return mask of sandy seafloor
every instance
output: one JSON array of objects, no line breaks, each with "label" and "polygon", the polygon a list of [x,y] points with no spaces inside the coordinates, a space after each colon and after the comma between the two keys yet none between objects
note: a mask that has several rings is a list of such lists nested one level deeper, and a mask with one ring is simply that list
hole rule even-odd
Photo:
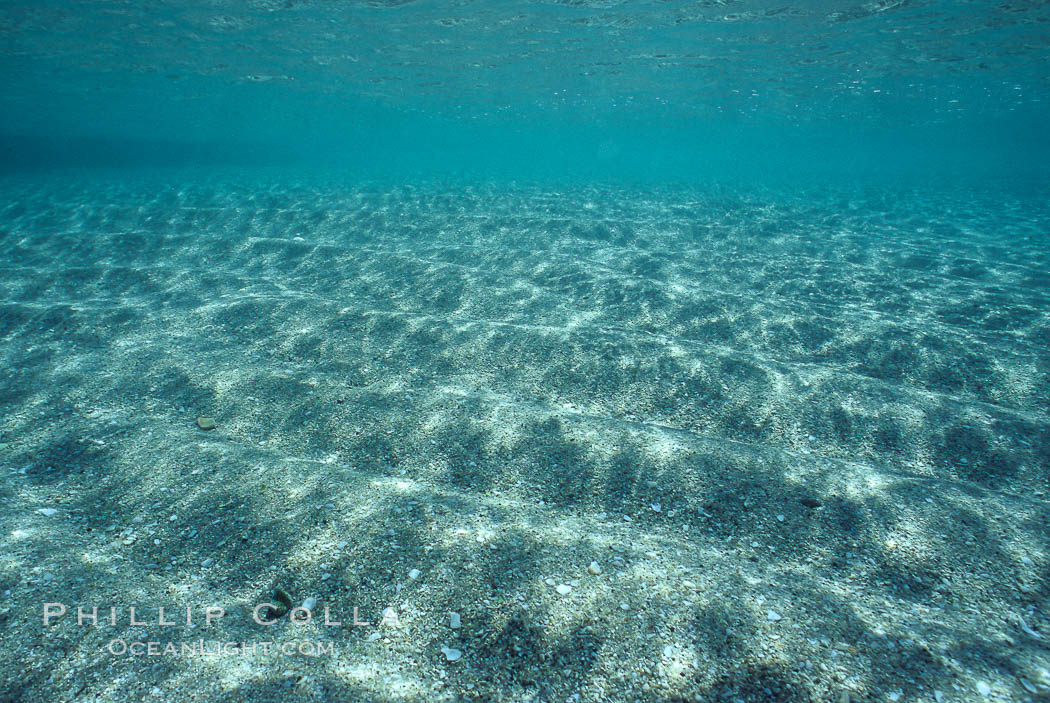
[{"label": "sandy seafloor", "polygon": [[[762,190],[311,185],[64,175],[7,177],[0,184],[0,700],[7,701],[873,701],[1045,700],[1050,694],[1050,209],[1035,190]],[[250,614],[277,586],[342,623],[256,625]],[[135,655],[133,643],[206,647]],[[101,609],[99,626],[76,623],[76,607]],[[43,625],[44,603],[63,603],[70,612]],[[204,607],[224,607],[225,617],[205,627]],[[197,416],[214,417],[216,430],[199,430]],[[158,625],[158,607],[180,624]],[[376,625],[388,607],[399,622]]]}]

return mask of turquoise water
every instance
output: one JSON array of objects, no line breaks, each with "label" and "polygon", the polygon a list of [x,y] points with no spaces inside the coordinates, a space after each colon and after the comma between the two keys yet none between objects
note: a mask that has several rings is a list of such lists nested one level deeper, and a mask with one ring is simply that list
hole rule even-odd
[{"label": "turquoise water", "polygon": [[1040,2],[846,1],[569,2],[330,2],[261,0],[135,4],[49,1],[4,4],[0,14],[5,84],[0,126],[8,170],[45,165],[236,166],[325,169],[357,178],[709,183],[879,179],[960,180],[1046,175],[1050,113],[1050,8]]},{"label": "turquoise water", "polygon": [[[1046,701],[1050,685],[1050,2],[912,0],[549,0],[545,2],[269,0],[0,0],[0,685],[0,701],[241,702],[742,703]],[[254,607],[276,601],[371,622],[365,627],[252,619]],[[325,646],[321,657],[255,646],[306,642]],[[76,607],[117,613],[96,627],[77,622]],[[113,646],[190,645],[154,658]],[[215,654],[192,649],[197,642],[242,644]],[[219,622],[200,623],[208,607],[225,609]]]}]

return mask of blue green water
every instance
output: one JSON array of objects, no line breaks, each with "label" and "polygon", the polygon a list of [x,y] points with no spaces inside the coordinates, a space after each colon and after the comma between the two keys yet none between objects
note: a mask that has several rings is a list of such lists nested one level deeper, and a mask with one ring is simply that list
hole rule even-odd
[{"label": "blue green water", "polygon": [[[456,0],[0,0],[0,701],[225,702],[757,703],[1047,701],[1050,681],[1050,3],[1019,0],[550,0],[535,3]],[[252,621],[253,607],[279,599],[377,623],[392,608],[404,626]],[[232,651],[127,657],[115,643],[244,643]],[[255,644],[319,641],[335,648],[321,657],[257,649]],[[76,607],[117,613],[96,628],[76,621]],[[42,604],[63,604],[66,614],[42,624]],[[219,623],[199,623],[209,606],[227,610]]]},{"label": "blue green water", "polygon": [[1041,2],[841,1],[772,2],[767,0],[475,2],[323,2],[304,0],[126,3],[45,1],[2,3],[0,68],[5,78],[0,126],[7,170],[46,165],[216,166],[249,165],[298,166],[372,179],[457,178],[497,180],[707,183],[711,181],[786,182],[873,178],[962,179],[1044,176],[1050,152],[1044,126],[1050,122],[1050,8]]}]

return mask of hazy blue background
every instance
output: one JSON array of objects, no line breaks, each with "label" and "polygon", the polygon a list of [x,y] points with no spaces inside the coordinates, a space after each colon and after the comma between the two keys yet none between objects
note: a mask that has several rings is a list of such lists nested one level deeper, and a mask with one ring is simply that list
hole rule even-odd
[{"label": "hazy blue background", "polygon": [[356,178],[403,180],[438,178],[652,182],[767,181],[818,182],[869,177],[972,180],[1045,174],[1048,162],[1050,5],[1041,2],[849,1],[822,2],[549,0],[541,3],[485,2],[264,0],[199,2],[25,1],[0,5],[4,88],[0,124],[0,165],[9,172],[50,166],[121,165],[200,167],[255,165],[334,171]]}]

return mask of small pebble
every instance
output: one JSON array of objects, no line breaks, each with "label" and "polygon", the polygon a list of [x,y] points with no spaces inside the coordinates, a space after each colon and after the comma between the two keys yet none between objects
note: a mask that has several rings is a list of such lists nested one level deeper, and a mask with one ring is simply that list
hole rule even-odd
[{"label": "small pebble", "polygon": [[58,510],[53,508],[41,508],[36,510],[36,512],[42,515],[49,517],[56,515],[58,512]]},{"label": "small pebble", "polygon": [[782,616],[772,609],[767,612],[767,620],[770,622],[776,622],[781,620]]},{"label": "small pebble", "polygon": [[572,590],[572,586],[562,583],[564,584],[560,584],[556,587],[556,591],[561,595],[568,595]]},{"label": "small pebble", "polygon": [[657,512],[661,512],[661,505],[657,503],[653,503],[650,507],[651,507],[653,511]]},{"label": "small pebble", "polygon": [[620,609],[625,611],[629,610],[629,604],[626,602],[621,602],[619,605]]},{"label": "small pebble", "polygon": [[593,575],[597,575],[601,574],[601,567],[596,561],[592,561],[588,567],[588,572]]},{"label": "small pebble", "polygon": [[453,629],[457,629],[461,627],[461,616],[455,612],[450,613],[450,627]]},{"label": "small pebble", "polygon": [[202,416],[197,418],[197,424],[200,429],[205,430],[211,430],[216,428],[216,424],[213,418],[209,417]]},{"label": "small pebble", "polygon": [[305,599],[301,607],[306,610],[311,611],[315,608],[317,603],[317,599],[311,596]]},{"label": "small pebble", "polygon": [[988,696],[991,692],[991,688],[989,684],[983,681],[979,681],[976,686],[978,692],[983,696]]},{"label": "small pebble", "polygon": [[443,646],[441,649],[445,656],[447,661],[452,662],[458,661],[461,657],[462,653],[460,650]]},{"label": "small pebble", "polygon": [[418,579],[422,572],[418,569],[413,569],[408,573],[408,577],[413,580]]},{"label": "small pebble", "polygon": [[203,568],[207,568],[213,565],[214,563],[214,559],[209,557],[202,561],[201,565]]}]

